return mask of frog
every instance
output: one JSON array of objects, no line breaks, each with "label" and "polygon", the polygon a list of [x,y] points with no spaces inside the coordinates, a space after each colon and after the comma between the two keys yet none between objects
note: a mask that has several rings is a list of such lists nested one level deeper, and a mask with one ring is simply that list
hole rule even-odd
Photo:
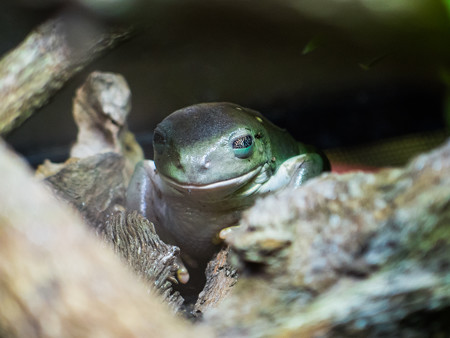
[{"label": "frog", "polygon": [[164,242],[179,246],[182,260],[177,279],[182,283],[189,282],[189,273],[186,266],[195,267],[209,260],[220,245],[219,233],[238,225],[242,212],[252,206],[257,198],[289,188],[298,188],[308,180],[330,169],[330,164],[324,153],[311,146],[298,142],[285,130],[275,125],[257,111],[229,102],[213,102],[192,105],[175,111],[158,124],[153,134],[154,160],[144,160],[137,164],[127,190],[127,210],[135,210],[154,223],[157,234]]}]

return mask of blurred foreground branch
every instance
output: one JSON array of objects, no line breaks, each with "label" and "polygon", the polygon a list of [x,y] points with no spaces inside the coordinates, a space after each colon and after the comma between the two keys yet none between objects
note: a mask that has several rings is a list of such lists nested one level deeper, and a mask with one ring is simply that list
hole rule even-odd
[{"label": "blurred foreground branch", "polygon": [[10,52],[0,60],[0,99],[2,103],[0,110],[0,134],[6,134],[26,120],[37,109],[44,105],[50,97],[66,83],[71,77],[104,52],[130,36],[131,28],[111,28],[99,27],[89,23],[72,20],[66,17],[60,17],[48,21],[35,29],[17,48]]},{"label": "blurred foreground branch", "polygon": [[53,198],[47,189],[31,177],[32,173],[25,166],[4,144],[0,143],[0,235],[0,336],[11,337],[44,337],[78,336],[89,337],[106,336],[110,337],[149,336],[155,335],[178,338],[182,329],[183,336],[202,337],[201,333],[172,315],[160,299],[147,293],[144,286],[135,279],[114,254],[90,233],[79,217],[67,207]]},{"label": "blurred foreground branch", "polygon": [[344,175],[326,174],[308,182],[299,189],[285,191],[259,200],[243,216],[240,227],[228,237],[234,260],[241,265],[241,277],[228,298],[215,309],[205,311],[205,322],[215,328],[220,337],[242,336],[249,337],[273,336],[280,337],[447,337],[450,330],[448,318],[450,307],[450,139],[442,147],[416,158],[402,169],[386,169],[376,173],[353,172]]}]

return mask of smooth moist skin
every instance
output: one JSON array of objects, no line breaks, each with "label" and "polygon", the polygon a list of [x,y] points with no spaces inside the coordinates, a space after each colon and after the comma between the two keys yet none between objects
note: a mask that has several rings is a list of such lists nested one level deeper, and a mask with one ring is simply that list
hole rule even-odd
[{"label": "smooth moist skin", "polygon": [[176,111],[163,120],[153,132],[154,161],[147,160],[138,164],[129,186],[127,196],[127,210],[137,210],[154,223],[158,233],[163,240],[180,247],[183,259],[187,265],[195,266],[206,262],[216,249],[217,235],[220,230],[237,224],[242,211],[252,205],[257,197],[287,187],[297,187],[307,180],[330,168],[325,156],[311,147],[295,141],[286,131],[274,125],[259,113],[232,103],[206,103],[190,106]]}]

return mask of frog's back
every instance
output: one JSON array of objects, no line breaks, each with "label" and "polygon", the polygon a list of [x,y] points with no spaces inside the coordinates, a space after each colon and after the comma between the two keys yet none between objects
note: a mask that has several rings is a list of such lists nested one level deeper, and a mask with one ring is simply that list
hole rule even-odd
[{"label": "frog's back", "polygon": [[299,142],[292,137],[288,131],[274,124],[258,112],[250,109],[246,109],[259,117],[263,120],[264,127],[267,131],[267,135],[269,135],[272,154],[275,160],[277,167],[286,160],[295,156],[303,154],[318,154],[323,162],[323,171],[329,171],[331,168],[328,158],[323,152],[316,147]]},{"label": "frog's back", "polygon": [[268,140],[267,144],[270,145],[272,156],[278,166],[286,160],[290,158],[304,153],[308,153],[312,148],[297,141],[290,135],[288,131],[274,124],[259,112],[251,109],[245,108],[247,114],[255,116],[260,122],[265,131],[266,136]]}]

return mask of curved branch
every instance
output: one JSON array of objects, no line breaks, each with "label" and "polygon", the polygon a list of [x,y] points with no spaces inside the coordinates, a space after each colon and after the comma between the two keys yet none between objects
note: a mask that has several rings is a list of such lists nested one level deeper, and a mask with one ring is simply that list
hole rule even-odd
[{"label": "curved branch", "polygon": [[131,28],[109,28],[99,27],[92,24],[88,30],[83,29],[84,33],[80,34],[76,32],[81,23],[63,17],[59,17],[48,21],[35,29],[17,48],[6,54],[0,62],[0,100],[2,104],[0,108],[0,135],[6,134],[26,120],[37,109],[43,106],[53,94],[63,86],[71,77],[104,52],[130,36]]}]

